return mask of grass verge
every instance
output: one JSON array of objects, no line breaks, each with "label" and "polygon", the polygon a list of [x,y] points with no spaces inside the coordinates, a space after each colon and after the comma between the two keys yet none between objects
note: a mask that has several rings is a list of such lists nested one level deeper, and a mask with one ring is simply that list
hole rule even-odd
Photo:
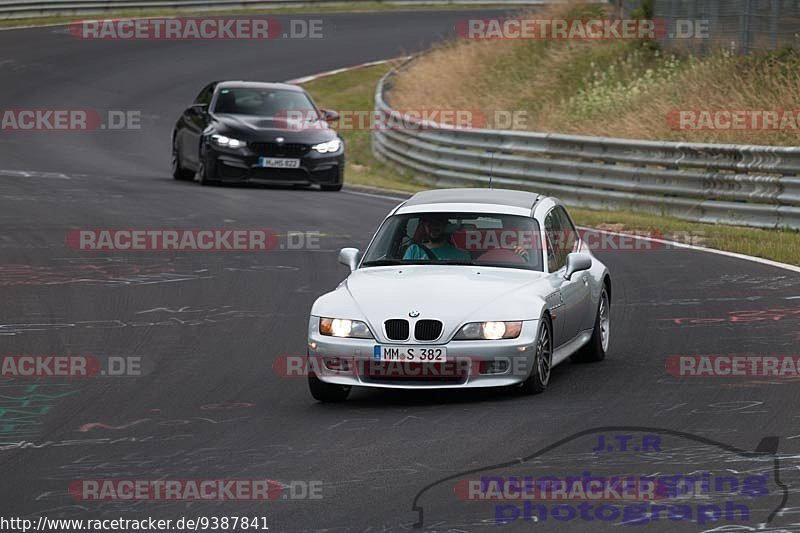
[{"label": "grass verge", "polygon": [[[577,223],[581,225],[616,231],[631,231],[661,233],[667,238],[678,235],[677,240],[711,248],[746,254],[800,266],[800,232],[787,230],[766,230],[720,225],[688,222],[675,218],[624,211],[601,211],[571,208],[571,212]],[[372,155],[369,130],[339,130],[347,145],[347,159],[346,182],[350,184],[362,185],[406,192],[414,192],[428,188],[426,184],[416,181],[412,176],[377,160]],[[310,82],[304,85],[320,106],[338,110],[373,110],[374,89],[379,78],[390,69],[389,64],[346,72]]]},{"label": "grass verge", "polygon": [[[441,46],[413,64],[396,81],[390,96],[394,108],[481,109],[490,121],[496,111],[515,112],[520,117],[514,129],[653,140],[797,146],[800,139],[800,115],[797,104],[797,92],[800,85],[800,51],[790,48],[739,55],[723,48],[704,56],[693,55],[687,48],[664,50],[657,41],[623,40],[480,40],[458,39]],[[560,5],[536,14],[535,18],[589,19],[607,17],[608,5]]]}]

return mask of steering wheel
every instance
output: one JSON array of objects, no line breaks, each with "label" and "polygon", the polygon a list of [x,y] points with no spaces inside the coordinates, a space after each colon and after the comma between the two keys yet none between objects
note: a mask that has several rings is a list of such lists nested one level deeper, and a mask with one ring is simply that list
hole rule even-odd
[{"label": "steering wheel", "polygon": [[497,262],[513,264],[524,264],[528,262],[525,259],[513,250],[502,248],[495,248],[484,253],[476,259],[479,262],[483,261],[490,262]]}]

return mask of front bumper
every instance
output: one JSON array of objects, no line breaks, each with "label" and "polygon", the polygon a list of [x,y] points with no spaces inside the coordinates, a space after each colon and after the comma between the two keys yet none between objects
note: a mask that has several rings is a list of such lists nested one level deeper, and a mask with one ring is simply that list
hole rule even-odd
[{"label": "front bumper", "polygon": [[[538,328],[538,320],[525,321],[519,337],[515,339],[484,341],[451,341],[446,343],[392,342],[383,342],[373,339],[340,338],[322,335],[317,331],[318,317],[311,316],[308,345],[309,370],[325,383],[354,386],[401,389],[437,389],[499,387],[519,384],[526,380],[533,369]],[[442,364],[420,363],[378,363],[373,360],[374,347],[379,344],[389,345],[446,346],[448,363]]]},{"label": "front bumper", "polygon": [[[209,159],[208,164],[213,165],[214,180],[230,183],[300,184],[305,185],[318,184],[323,185],[335,185],[343,182],[344,166],[344,153],[343,149],[334,154],[321,154],[312,150],[298,157],[292,156],[263,155],[250,149],[230,150],[211,147],[207,151]],[[287,157],[300,160],[300,168],[263,168],[259,166],[259,157]]]}]

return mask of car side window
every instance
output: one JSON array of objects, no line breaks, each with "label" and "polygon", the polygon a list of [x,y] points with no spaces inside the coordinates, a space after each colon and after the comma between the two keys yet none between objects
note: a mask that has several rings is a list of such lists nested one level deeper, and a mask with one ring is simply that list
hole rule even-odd
[{"label": "car side window", "polygon": [[548,268],[549,272],[555,272],[564,266],[566,256],[563,252],[562,240],[560,228],[560,222],[555,210],[551,210],[547,215],[544,222],[547,245],[547,254]]},{"label": "car side window", "polygon": [[578,235],[567,214],[563,207],[557,205],[548,214],[545,219],[545,229],[547,238],[548,254],[548,267],[550,272],[554,272],[562,268],[566,263],[567,256],[576,250],[578,239]]},{"label": "car side window", "polygon": [[563,249],[565,253],[564,259],[566,260],[566,255],[573,252],[577,251],[576,246],[579,239],[577,232],[564,208],[558,205],[553,211],[557,216],[562,233]]},{"label": "car side window", "polygon": [[214,90],[215,84],[212,83],[203,88],[200,92],[195,99],[194,104],[201,104],[210,105]]}]

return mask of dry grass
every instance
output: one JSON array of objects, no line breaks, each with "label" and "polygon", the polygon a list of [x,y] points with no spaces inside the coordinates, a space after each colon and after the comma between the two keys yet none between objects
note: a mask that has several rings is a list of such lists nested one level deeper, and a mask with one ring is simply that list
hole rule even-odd
[{"label": "dry grass", "polygon": [[[418,109],[481,109],[491,120],[496,110],[523,112],[525,119],[517,124],[518,129],[659,140],[783,145],[796,146],[800,138],[800,129],[766,130],[698,130],[676,129],[667,119],[672,110],[798,110],[797,96],[800,92],[800,53],[789,50],[740,56],[720,51],[707,57],[697,58],[685,53],[665,53],[652,43],[628,41],[556,42],[521,40],[474,41],[458,40],[438,48],[412,64],[397,79],[389,98],[394,107]],[[537,12],[535,16],[581,18],[603,15],[604,6],[574,4],[551,8],[547,13]]]},{"label": "dry grass", "polygon": [[[583,48],[582,44],[555,46],[543,41],[508,40],[486,41],[460,39],[443,45],[426,54],[421,60],[413,62],[405,73],[397,78],[390,95],[391,102],[396,108],[425,109],[483,109],[491,119],[491,111],[523,109],[530,111],[550,102],[558,97],[559,90],[555,81],[560,79],[560,73],[566,72],[564,66],[572,61],[577,49]],[[556,5],[529,14],[544,19],[563,17],[575,10],[574,6]],[[583,9],[585,16],[597,16],[605,13],[605,6],[593,5]],[[553,74],[546,76],[536,75],[539,71]]]}]

